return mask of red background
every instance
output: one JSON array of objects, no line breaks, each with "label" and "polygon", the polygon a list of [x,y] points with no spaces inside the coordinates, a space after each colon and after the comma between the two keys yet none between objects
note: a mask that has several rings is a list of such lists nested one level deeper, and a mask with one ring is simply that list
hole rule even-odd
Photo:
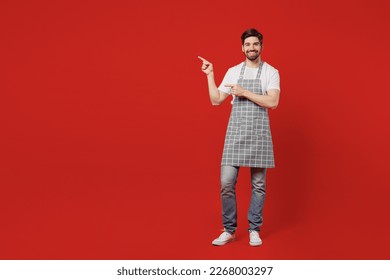
[{"label": "red background", "polygon": [[[305,1],[163,1],[3,1],[0,5],[1,51],[0,100],[0,192],[0,259],[390,259],[390,249],[388,161],[389,157],[388,100],[389,35],[388,1],[373,0]],[[229,102],[214,108],[209,102],[205,76],[200,70],[199,54],[214,63],[218,85],[228,68],[242,61],[240,34],[249,27],[258,28],[264,35],[263,59],[280,70],[282,93],[278,109],[270,112],[277,167],[268,173],[268,190],[262,234],[265,243],[259,248],[251,248],[248,243],[246,214],[250,190],[249,170],[241,169],[238,185],[239,221],[238,241],[223,247],[212,247],[211,242],[220,232],[219,169],[225,131],[231,106]]]}]

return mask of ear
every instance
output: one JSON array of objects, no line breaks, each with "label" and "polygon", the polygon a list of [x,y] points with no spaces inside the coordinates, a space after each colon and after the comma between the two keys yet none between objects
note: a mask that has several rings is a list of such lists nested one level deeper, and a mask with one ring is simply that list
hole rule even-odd
[{"label": "ear", "polygon": [[242,44],[242,52],[244,52],[244,46]]}]

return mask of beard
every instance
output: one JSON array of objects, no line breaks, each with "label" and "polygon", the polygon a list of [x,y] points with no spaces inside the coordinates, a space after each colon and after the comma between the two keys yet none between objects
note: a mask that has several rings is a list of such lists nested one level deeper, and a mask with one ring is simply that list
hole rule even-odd
[{"label": "beard", "polygon": [[248,51],[250,52],[246,52],[245,55],[247,59],[253,61],[257,59],[259,57],[260,53],[257,51]]}]

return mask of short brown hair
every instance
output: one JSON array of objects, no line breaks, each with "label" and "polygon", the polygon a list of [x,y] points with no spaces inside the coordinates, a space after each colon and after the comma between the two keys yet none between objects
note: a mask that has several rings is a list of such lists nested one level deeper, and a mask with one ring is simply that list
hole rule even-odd
[{"label": "short brown hair", "polygon": [[242,45],[244,45],[244,42],[246,38],[251,37],[257,37],[259,40],[261,46],[263,42],[263,35],[255,29],[253,28],[247,30],[241,35]]}]

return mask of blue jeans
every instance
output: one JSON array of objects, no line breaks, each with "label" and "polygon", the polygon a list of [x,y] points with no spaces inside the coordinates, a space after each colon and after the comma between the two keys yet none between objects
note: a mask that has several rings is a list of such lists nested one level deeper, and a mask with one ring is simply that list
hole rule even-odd
[{"label": "blue jeans", "polygon": [[[237,227],[237,213],[236,194],[235,190],[239,169],[241,167],[229,166],[221,166],[221,189],[222,211],[222,219],[225,230],[230,233],[234,233]],[[260,231],[260,226],[262,225],[263,221],[262,213],[265,199],[266,177],[266,168],[255,168],[251,167],[251,172],[252,192],[248,214],[249,230],[253,230]]]}]

